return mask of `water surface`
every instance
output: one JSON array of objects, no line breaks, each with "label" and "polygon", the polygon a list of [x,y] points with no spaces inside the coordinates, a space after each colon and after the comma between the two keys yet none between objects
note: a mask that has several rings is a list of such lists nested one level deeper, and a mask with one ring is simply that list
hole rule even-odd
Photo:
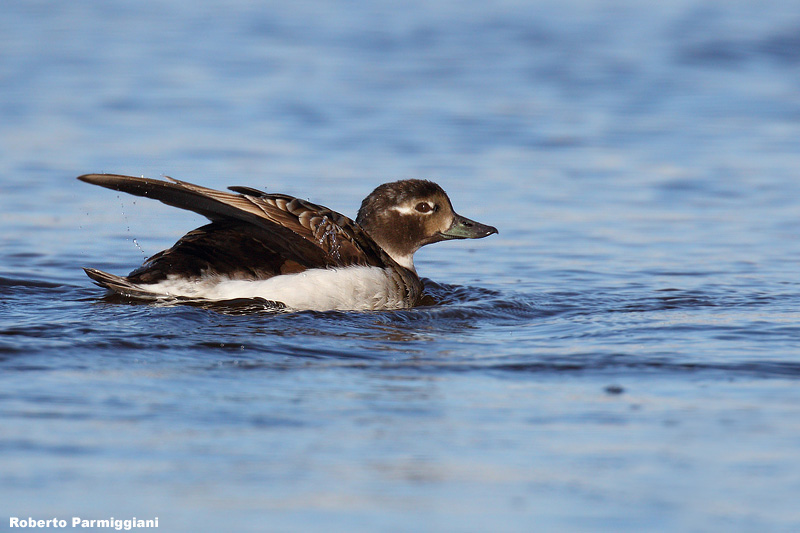
[{"label": "water surface", "polygon": [[[0,23],[0,380],[0,517],[158,518],[164,531],[798,531],[800,484],[800,324],[797,266],[800,256],[800,10],[791,2],[600,2],[569,0],[557,3],[364,3],[136,2],[10,2]],[[124,274],[205,220],[195,215],[78,182],[73,178],[89,171],[170,176],[217,188],[238,184],[306,197],[353,217],[363,196],[382,181],[425,176],[444,186],[459,213],[498,227],[501,234],[479,241],[441,243],[419,251],[415,262],[436,304],[394,313],[271,313],[250,307],[159,306],[106,298],[80,271],[84,265]]]}]

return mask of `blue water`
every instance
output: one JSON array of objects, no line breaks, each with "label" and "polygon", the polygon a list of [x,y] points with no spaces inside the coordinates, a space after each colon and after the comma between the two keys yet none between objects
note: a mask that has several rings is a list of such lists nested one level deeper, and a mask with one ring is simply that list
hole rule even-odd
[{"label": "blue water", "polygon": [[[800,7],[793,1],[557,2],[271,2],[9,1],[0,22],[0,530],[14,517],[158,518],[160,531],[593,531],[799,531],[800,482]],[[172,176],[215,188],[245,184],[310,199],[352,216],[365,195],[383,181],[420,176],[440,182],[461,214],[498,227],[501,233],[484,240],[442,243],[420,250],[415,263],[437,305],[401,312],[272,314],[245,307],[160,306],[108,299],[80,271],[87,265],[123,275],[205,220],[195,215],[78,182],[73,178],[89,171]]]}]

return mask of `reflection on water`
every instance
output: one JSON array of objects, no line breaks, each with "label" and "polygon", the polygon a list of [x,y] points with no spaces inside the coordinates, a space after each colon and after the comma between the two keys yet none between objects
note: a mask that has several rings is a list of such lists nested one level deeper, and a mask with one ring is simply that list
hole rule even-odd
[{"label": "reflection on water", "polygon": [[[738,0],[721,4],[684,0],[656,6],[638,2],[482,3],[321,3],[181,2],[9,3],[0,22],[0,116],[0,450],[3,506],[18,517],[155,515],[169,531],[363,530],[556,531],[670,530],[797,531],[796,506],[799,348],[798,201],[800,14],[792,2]],[[122,273],[204,221],[145,199],[110,197],[73,179],[89,171],[175,177],[219,188],[240,184],[299,196],[353,216],[364,196],[381,182],[418,176],[439,181],[462,211],[501,230],[493,240],[426,247],[415,256],[428,299],[415,310],[366,313],[286,313],[263,301],[143,303],[105,295],[83,275],[82,266]]]}]

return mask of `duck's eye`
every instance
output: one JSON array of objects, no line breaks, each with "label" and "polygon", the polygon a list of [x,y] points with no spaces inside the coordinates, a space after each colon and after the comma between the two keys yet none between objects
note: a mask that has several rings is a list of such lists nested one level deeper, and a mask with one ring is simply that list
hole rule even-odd
[{"label": "duck's eye", "polygon": [[421,213],[428,213],[434,210],[434,209],[429,203],[425,202],[420,202],[415,206],[415,210]]}]

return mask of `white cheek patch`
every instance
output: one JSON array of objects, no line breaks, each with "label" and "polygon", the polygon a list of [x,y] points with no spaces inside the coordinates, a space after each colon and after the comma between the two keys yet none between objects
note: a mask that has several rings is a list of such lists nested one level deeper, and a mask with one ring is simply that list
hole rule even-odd
[{"label": "white cheek patch", "polygon": [[418,215],[422,214],[417,211],[412,207],[405,205],[399,205],[397,206],[393,206],[389,209],[396,212],[400,213],[402,215]]},{"label": "white cheek patch", "polygon": [[437,212],[437,210],[434,204],[430,204],[432,208],[429,212],[423,212],[417,211],[415,207],[412,207],[406,204],[407,205],[399,205],[390,207],[389,209],[403,215],[430,216]]}]

